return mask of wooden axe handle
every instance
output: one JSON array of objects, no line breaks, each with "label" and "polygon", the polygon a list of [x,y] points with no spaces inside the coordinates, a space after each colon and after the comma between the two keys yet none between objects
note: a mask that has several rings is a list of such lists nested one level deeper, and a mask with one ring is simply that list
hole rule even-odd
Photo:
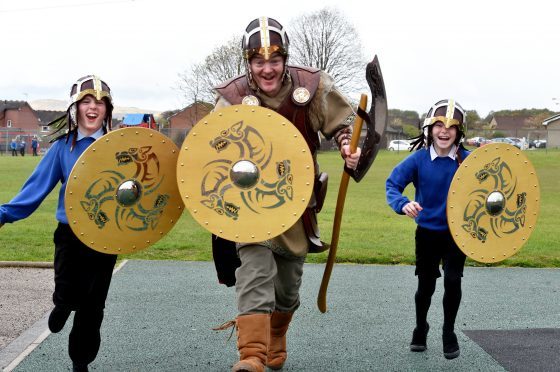
[{"label": "wooden axe handle", "polygon": [[[317,301],[318,308],[323,313],[327,311],[326,298],[327,289],[334,264],[336,258],[336,254],[340,232],[341,222],[350,175],[345,170],[342,174],[338,195],[333,226],[331,242],[327,261],[321,283]],[[363,119],[357,115],[356,115],[354,123],[353,133],[350,144],[351,153],[355,153],[359,143]],[[359,107],[365,111],[367,104],[367,94],[362,94],[360,100]]]}]

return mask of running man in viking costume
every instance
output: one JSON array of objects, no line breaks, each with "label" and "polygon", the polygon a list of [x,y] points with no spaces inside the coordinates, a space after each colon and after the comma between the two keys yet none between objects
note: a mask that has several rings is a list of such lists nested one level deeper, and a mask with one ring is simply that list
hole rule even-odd
[{"label": "running man in viking costume", "polygon": [[[287,65],[289,41],[282,24],[271,18],[263,17],[254,20],[247,26],[242,42],[243,53],[247,73],[234,78],[215,88],[217,93],[216,109],[235,104],[259,105],[274,110],[292,122],[303,135],[314,156],[316,173],[319,177],[316,155],[319,144],[318,131],[328,139],[334,138],[347,167],[354,170],[358,162],[360,150],[352,155],[349,147],[352,131],[346,119],[352,114],[352,108],[347,100],[335,87],[331,77],[318,69]],[[292,227],[278,237],[258,243],[236,244],[240,265],[235,272],[238,313],[236,324],[240,361],[233,366],[232,371],[264,371],[266,366],[272,369],[282,369],[287,357],[286,344],[286,334],[293,315],[300,305],[299,291],[302,281],[303,266],[307,252],[326,250],[319,237],[316,221],[316,213],[322,203],[321,196],[317,189],[305,213]]]},{"label": "running man in viking costume", "polygon": [[[388,204],[395,212],[415,219],[417,226],[415,238],[416,244],[416,274],[418,278],[418,288],[415,295],[416,323],[410,346],[411,351],[421,352],[426,350],[428,329],[427,315],[436,284],[436,279],[441,276],[439,265],[443,261],[444,283],[443,308],[444,312],[442,340],[444,357],[450,360],[459,356],[459,347],[454,326],[462,294],[461,283],[466,256],[457,246],[449,231],[446,213],[446,206],[448,191],[454,175],[460,164],[470,153],[461,145],[465,134],[465,112],[460,105],[452,100],[443,100],[436,103],[428,112],[422,127],[422,133],[412,141],[412,148],[417,150],[396,166],[386,182],[386,196]],[[402,193],[411,182],[415,188],[415,197],[412,202]]]},{"label": "running man in viking costume", "polygon": [[7,222],[14,222],[25,218],[34,212],[60,181],[61,184],[56,215],[59,224],[54,233],[55,253],[54,257],[55,285],[53,296],[54,307],[48,319],[48,325],[51,332],[56,333],[63,328],[71,312],[75,311],[73,325],[69,337],[69,354],[72,361],[74,371],[88,371],[88,365],[96,358],[100,345],[100,329],[103,318],[105,302],[109,288],[117,255],[100,253],[89,248],[78,239],[70,228],[65,210],[64,195],[70,172],[80,155],[97,139],[110,130],[113,105],[110,90],[106,83],[95,76],[89,75],[79,79],[71,88],[70,104],[65,115],[49,124],[53,127],[51,146],[21,190],[11,201],[0,206],[0,226]]}]

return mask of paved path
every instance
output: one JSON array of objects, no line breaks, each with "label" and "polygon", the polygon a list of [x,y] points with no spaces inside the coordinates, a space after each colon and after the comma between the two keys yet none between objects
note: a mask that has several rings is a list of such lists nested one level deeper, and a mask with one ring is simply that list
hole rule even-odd
[{"label": "paved path", "polygon": [[[505,363],[501,364],[464,333],[474,330],[521,330],[537,328],[556,329],[560,327],[560,269],[539,269],[465,268],[463,299],[457,322],[461,354],[459,358],[449,361],[443,358],[440,331],[442,315],[441,304],[442,284],[439,280],[428,319],[432,327],[428,341],[428,350],[423,353],[412,353],[408,349],[414,319],[413,295],[416,283],[412,266],[335,265],[329,288],[328,313],[320,314],[315,304],[324,265],[306,264],[301,294],[303,303],[295,317],[288,336],[289,358],[284,371],[503,371]],[[212,331],[212,327],[235,317],[235,290],[217,284],[213,264],[207,262],[129,261],[115,274],[108,299],[100,353],[89,369],[103,371],[228,371],[237,359],[235,335],[228,341],[229,331]],[[66,349],[69,325],[61,333],[50,335],[15,367],[14,371],[66,371],[71,368]],[[44,323],[36,325],[38,336],[46,329]],[[558,367],[557,361],[551,360],[550,370]]]}]

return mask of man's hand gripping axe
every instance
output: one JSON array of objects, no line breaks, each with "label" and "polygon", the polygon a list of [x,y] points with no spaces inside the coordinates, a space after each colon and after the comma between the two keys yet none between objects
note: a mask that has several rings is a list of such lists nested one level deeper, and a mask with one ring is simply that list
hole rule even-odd
[{"label": "man's hand gripping axe", "polygon": [[365,175],[371,166],[379,150],[380,142],[387,124],[388,111],[384,84],[377,56],[375,56],[372,62],[368,63],[366,70],[366,79],[372,94],[372,102],[369,113],[365,112],[367,104],[367,94],[362,94],[355,119],[350,148],[352,153],[356,152],[364,120],[367,126],[367,132],[361,148],[362,152],[356,169],[352,170],[345,167],[341,178],[336,207],[329,253],[319,292],[317,302],[319,310],[323,313],[327,311],[326,300],[326,293],[336,256],[343,210],[350,176],[358,183]]}]

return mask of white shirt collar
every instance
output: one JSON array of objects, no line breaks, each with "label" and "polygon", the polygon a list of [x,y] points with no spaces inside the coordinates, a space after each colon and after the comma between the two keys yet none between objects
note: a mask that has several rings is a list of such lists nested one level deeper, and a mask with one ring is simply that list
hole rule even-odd
[{"label": "white shirt collar", "polygon": [[82,134],[78,127],[78,130],[77,141],[79,141],[84,138],[89,137],[94,138],[92,139],[96,140],[101,137],[104,133],[103,132],[103,127],[100,128],[100,129],[91,135],[85,136],[87,135]]},{"label": "white shirt collar", "polygon": [[[449,152],[446,156],[442,156],[445,157],[449,157],[454,160],[456,159],[456,146],[457,145],[453,144]],[[430,156],[432,161],[439,156],[436,151],[433,144],[430,147]]]}]

